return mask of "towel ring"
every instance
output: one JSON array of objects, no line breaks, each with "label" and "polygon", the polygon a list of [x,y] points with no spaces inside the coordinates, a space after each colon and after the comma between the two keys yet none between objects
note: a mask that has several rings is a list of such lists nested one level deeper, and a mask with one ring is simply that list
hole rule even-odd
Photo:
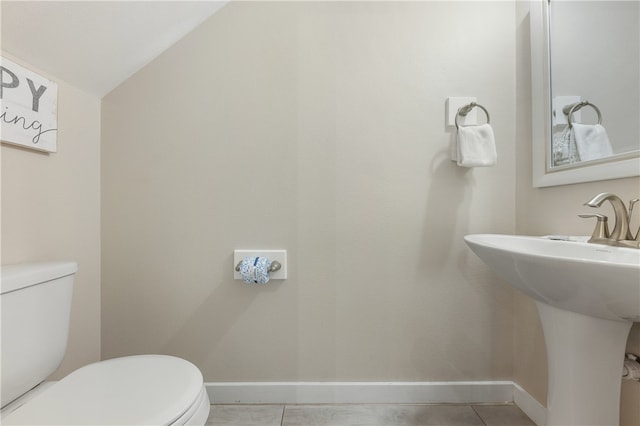
[{"label": "towel ring", "polygon": [[481,105],[474,102],[471,102],[470,104],[460,107],[457,112],[455,118],[455,123],[456,129],[459,129],[458,118],[458,116],[462,116],[465,117],[473,108],[477,107],[483,110],[486,115],[487,119],[487,124],[491,123],[490,122],[490,116],[486,108]]},{"label": "towel ring", "polygon": [[598,107],[594,104],[590,102],[586,100],[584,101],[573,104],[567,105],[563,108],[563,112],[567,117],[569,127],[571,128],[573,124],[572,119],[572,114],[577,111],[586,106],[590,106],[594,109],[597,114],[598,120],[598,124],[602,124],[602,116],[600,111]]}]

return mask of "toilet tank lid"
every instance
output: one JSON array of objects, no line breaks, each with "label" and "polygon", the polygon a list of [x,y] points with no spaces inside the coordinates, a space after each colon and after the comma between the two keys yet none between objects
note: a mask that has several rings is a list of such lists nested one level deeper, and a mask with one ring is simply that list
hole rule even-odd
[{"label": "toilet tank lid", "polygon": [[36,263],[27,263],[7,265],[0,266],[0,294],[3,294],[70,275],[75,274],[78,268],[76,262],[40,262]]}]

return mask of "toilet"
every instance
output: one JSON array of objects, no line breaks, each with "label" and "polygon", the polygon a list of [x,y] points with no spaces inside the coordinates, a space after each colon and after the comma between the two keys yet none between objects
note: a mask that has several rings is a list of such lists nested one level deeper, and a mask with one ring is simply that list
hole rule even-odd
[{"label": "toilet", "polygon": [[98,362],[82,367],[57,382],[44,381],[61,363],[67,343],[73,282],[78,265],[72,262],[48,262],[2,266],[0,285],[2,350],[1,401],[2,406],[0,423],[6,425],[204,425],[209,414],[210,404],[199,369],[188,361],[168,355],[142,355],[122,357]]}]

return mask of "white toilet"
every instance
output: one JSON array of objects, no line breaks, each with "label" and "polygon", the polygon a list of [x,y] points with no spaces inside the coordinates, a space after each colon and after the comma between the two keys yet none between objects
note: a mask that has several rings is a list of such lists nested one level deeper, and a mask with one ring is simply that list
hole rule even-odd
[{"label": "white toilet", "polygon": [[2,266],[0,286],[2,347],[1,384],[2,425],[204,425],[209,414],[210,404],[199,369],[189,362],[179,358],[162,355],[146,355],[123,357],[99,362],[82,367],[57,382],[43,382],[59,365],[66,349],[74,274],[78,266],[71,261]]}]

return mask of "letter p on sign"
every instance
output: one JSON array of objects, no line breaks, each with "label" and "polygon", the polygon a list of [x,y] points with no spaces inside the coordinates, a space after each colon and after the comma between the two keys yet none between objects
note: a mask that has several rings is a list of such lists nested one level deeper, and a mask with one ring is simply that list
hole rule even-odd
[{"label": "letter p on sign", "polygon": [[57,84],[3,57],[0,57],[0,138],[3,142],[14,144],[48,152],[56,152],[57,148]]}]

